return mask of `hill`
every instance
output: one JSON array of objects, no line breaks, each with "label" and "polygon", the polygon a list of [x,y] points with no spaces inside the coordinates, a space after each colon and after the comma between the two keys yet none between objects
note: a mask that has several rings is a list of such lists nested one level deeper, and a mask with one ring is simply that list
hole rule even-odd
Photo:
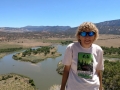
[{"label": "hill", "polygon": [[33,31],[64,31],[72,27],[68,26],[24,26],[26,27],[22,27],[21,29],[25,29]]},{"label": "hill", "polygon": [[[96,23],[95,24],[99,30],[99,33],[102,34],[115,34],[120,35],[120,19],[117,20],[105,21],[104,22]],[[77,30],[77,27],[73,27],[75,28],[71,28],[65,31],[68,32],[71,34],[76,32],[74,31]]]},{"label": "hill", "polygon": [[[17,32],[15,31],[21,32],[19,31],[23,32],[30,31],[28,32],[40,31],[44,31],[56,33],[65,33],[71,35],[75,34],[75,32],[77,29],[77,27],[63,26],[26,26],[24,27],[18,28],[14,27],[16,28],[12,27],[2,27],[1,26],[0,31],[9,32],[11,31],[14,32],[12,31]],[[120,35],[120,19],[118,19],[116,20],[105,21],[103,22],[95,23],[99,30],[100,34],[115,34]]]},{"label": "hill", "polygon": [[100,31],[101,34],[116,34],[120,35],[120,19],[116,20],[106,21],[104,22],[96,23],[96,25]]}]

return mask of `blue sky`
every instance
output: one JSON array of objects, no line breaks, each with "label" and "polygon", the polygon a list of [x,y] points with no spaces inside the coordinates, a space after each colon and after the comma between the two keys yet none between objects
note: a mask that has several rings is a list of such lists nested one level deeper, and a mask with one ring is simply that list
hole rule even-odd
[{"label": "blue sky", "polygon": [[97,23],[109,20],[113,20],[120,19],[120,0],[0,0],[0,27],[22,27],[30,25],[33,26],[57,26],[55,25],[62,26],[68,26],[75,27],[86,21],[90,21],[94,23]]}]

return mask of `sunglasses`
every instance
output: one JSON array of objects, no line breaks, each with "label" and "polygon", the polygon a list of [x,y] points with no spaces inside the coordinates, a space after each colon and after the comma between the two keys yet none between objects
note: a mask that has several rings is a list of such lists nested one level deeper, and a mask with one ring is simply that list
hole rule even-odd
[{"label": "sunglasses", "polygon": [[82,31],[84,32],[80,32],[79,35],[83,37],[86,37],[87,35],[90,36],[90,37],[95,35],[95,32],[92,31],[88,32]]}]

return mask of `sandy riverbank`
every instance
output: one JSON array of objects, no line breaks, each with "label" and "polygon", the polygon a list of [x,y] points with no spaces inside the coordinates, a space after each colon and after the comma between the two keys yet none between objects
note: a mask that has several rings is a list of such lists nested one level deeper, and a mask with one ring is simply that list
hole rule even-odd
[{"label": "sandy riverbank", "polygon": [[4,57],[6,54],[7,53],[0,53],[0,58]]},{"label": "sandy riverbank", "polygon": [[35,90],[35,86],[33,80],[27,77],[16,74],[3,74],[5,75],[0,75],[0,90]]}]

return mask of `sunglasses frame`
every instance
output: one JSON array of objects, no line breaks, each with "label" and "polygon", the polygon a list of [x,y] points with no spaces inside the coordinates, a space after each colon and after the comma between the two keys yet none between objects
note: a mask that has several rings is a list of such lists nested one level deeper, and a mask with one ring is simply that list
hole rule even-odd
[{"label": "sunglasses frame", "polygon": [[[80,36],[85,37],[88,35],[90,37],[91,37],[95,35],[95,32],[93,31],[87,32],[83,31],[79,33]],[[82,33],[83,33],[83,34],[82,35]]]}]

